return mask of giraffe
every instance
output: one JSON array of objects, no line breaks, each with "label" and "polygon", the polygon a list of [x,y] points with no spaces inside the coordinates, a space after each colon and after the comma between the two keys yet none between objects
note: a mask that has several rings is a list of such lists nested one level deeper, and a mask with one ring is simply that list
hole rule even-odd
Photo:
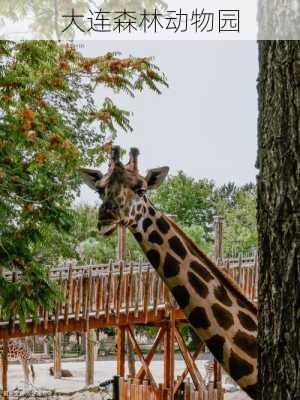
[{"label": "giraffe", "polygon": [[120,223],[129,228],[151,264],[166,284],[198,336],[206,345],[222,367],[241,388],[253,399],[257,399],[257,307],[244,296],[240,289],[228,275],[215,265],[211,259],[202,252],[174,221],[157,209],[146,196],[146,191],[157,188],[167,176],[169,167],[151,169],[144,178],[138,173],[138,149],[132,148],[130,152],[129,162],[125,165],[120,161],[120,148],[115,145],[112,149],[107,173],[103,175],[100,171],[83,168],[80,171],[83,181],[99,194],[102,201],[98,216],[98,228],[101,234],[109,236]]},{"label": "giraffe", "polygon": [[[26,347],[24,343],[13,339],[8,339],[8,352],[7,357],[8,361],[19,361],[22,367],[24,375],[25,380],[25,384],[28,385],[30,381],[29,377],[31,372],[32,383],[34,383],[35,375],[33,366],[31,362],[32,356],[32,352]],[[0,344],[0,370],[2,366],[3,341]]]}]

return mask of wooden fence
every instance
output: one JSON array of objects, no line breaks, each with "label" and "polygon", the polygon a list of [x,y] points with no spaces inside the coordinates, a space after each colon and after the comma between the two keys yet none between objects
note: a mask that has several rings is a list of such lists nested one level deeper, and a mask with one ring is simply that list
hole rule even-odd
[{"label": "wooden fence", "polygon": [[[114,400],[169,400],[173,399],[170,389],[165,388],[161,383],[156,390],[148,381],[141,381],[138,379],[127,379],[116,377],[115,383],[118,387],[114,391]],[[194,387],[188,380],[182,384],[175,397],[176,400],[224,400],[224,391],[221,387],[215,388],[213,383],[210,383],[207,387],[205,386],[197,390]]]}]

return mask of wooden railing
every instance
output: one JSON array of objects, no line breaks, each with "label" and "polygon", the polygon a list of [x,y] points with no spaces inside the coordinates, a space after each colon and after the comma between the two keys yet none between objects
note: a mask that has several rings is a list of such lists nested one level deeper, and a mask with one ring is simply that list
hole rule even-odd
[{"label": "wooden railing", "polygon": [[[143,399],[152,400],[170,400],[173,398],[170,390],[166,388],[161,384],[156,389],[147,381],[141,381],[137,379],[129,379],[119,378],[118,383],[119,386],[117,391],[118,395],[114,400],[145,400]],[[194,385],[187,381],[182,384],[177,396],[178,399],[191,400],[224,400],[224,391],[220,385],[216,388],[213,383],[209,384],[208,386],[204,386],[198,389],[195,389]]]},{"label": "wooden railing", "polygon": [[258,262],[258,256],[257,255],[250,257],[244,257],[240,256],[236,258],[228,258],[224,260],[222,267],[233,279],[241,288],[245,296],[249,298],[252,302],[257,302],[258,276],[258,271],[259,267]]},{"label": "wooden railing", "polygon": [[[50,311],[40,309],[38,319],[35,323],[29,318],[27,322],[33,334],[46,334],[55,331],[68,331],[79,328],[89,318],[98,328],[126,323],[145,323],[152,322],[162,317],[167,317],[170,310],[178,308],[169,291],[154,269],[148,263],[126,263],[120,261],[107,264],[80,266],[65,265],[50,270],[50,277],[60,284],[64,296],[62,301],[58,301],[54,309]],[[234,279],[241,287],[243,292],[250,300],[257,301],[257,288],[258,266],[257,258],[250,258],[226,259],[220,267]],[[17,314],[12,321],[2,320],[0,311],[0,339],[3,335],[5,330],[10,329],[7,335],[18,336],[20,331]],[[5,278],[17,281],[21,276],[18,272],[4,274]]]}]

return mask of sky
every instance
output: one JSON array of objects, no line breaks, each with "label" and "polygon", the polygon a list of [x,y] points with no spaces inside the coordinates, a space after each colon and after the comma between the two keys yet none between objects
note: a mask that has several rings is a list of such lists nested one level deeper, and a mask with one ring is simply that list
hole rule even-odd
[{"label": "sky", "polygon": [[[253,41],[178,41],[110,41],[86,42],[81,51],[85,56],[97,56],[109,51],[119,51],[125,56],[153,56],[155,62],[167,77],[169,88],[163,88],[160,96],[149,90],[142,91],[134,98],[121,94],[115,94],[102,88],[97,93],[96,101],[100,106],[105,96],[109,96],[121,107],[133,113],[131,120],[133,129],[132,133],[119,132],[116,142],[126,149],[137,146],[140,150],[139,164],[141,173],[150,168],[166,165],[170,166],[170,175],[180,170],[197,179],[207,178],[221,184],[232,181],[239,185],[255,180],[256,173],[255,164],[257,140],[257,97],[256,84],[258,69],[257,43]],[[98,196],[86,187],[82,187],[79,203],[95,204]]]}]

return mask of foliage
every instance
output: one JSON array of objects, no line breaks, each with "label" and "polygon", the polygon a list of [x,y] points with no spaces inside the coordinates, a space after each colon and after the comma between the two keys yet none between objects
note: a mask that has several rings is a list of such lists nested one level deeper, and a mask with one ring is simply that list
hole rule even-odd
[{"label": "foliage", "polygon": [[224,250],[225,254],[242,253],[250,252],[257,247],[256,209],[256,187],[252,184],[245,185],[238,188],[232,183],[223,186],[216,190],[216,210],[218,214],[223,215],[225,219],[224,240]]},{"label": "foliage", "polygon": [[225,218],[224,243],[225,255],[234,252],[248,252],[255,248],[257,243],[256,222],[256,186],[250,183],[240,187],[231,182],[219,187],[213,182],[206,179],[196,180],[179,171],[177,175],[169,177],[165,183],[155,192],[151,196],[153,202],[166,212],[176,216],[176,221],[181,225],[183,229],[205,252],[212,253],[213,231],[213,216],[222,214]]},{"label": "foliage", "polygon": [[213,195],[214,183],[206,179],[198,180],[188,176],[183,171],[179,171],[177,175],[169,177],[165,183],[155,192],[151,195],[151,199],[155,205],[162,209],[166,213],[175,215],[178,223],[184,226],[193,226],[191,225],[201,226],[204,231],[204,237],[207,241],[210,237],[214,212],[213,203]]},{"label": "foliage", "polygon": [[[117,251],[118,243],[117,232],[108,237],[101,236],[96,228],[97,222],[97,215],[98,213],[97,208],[85,205],[77,207],[75,211],[76,215],[74,229],[72,233],[72,239],[71,241],[81,262],[88,262],[92,260],[99,263],[107,263],[109,260],[117,258]],[[130,232],[127,232],[126,237],[127,260],[138,260],[143,257],[143,255],[138,244]]]},{"label": "foliage", "polygon": [[[132,96],[146,85],[159,93],[159,85],[166,85],[165,79],[148,58],[122,58],[110,53],[96,58],[85,58],[71,47],[62,46],[50,41],[13,43],[1,41],[0,46],[0,251],[1,267],[10,270],[17,268],[24,273],[22,280],[10,283],[2,277],[0,304],[7,316],[13,310],[23,316],[29,311],[34,316],[34,310],[39,305],[49,308],[57,296],[57,291],[53,285],[47,284],[42,266],[48,264],[48,255],[66,255],[70,250],[68,239],[73,226],[75,213],[71,206],[75,193],[79,185],[78,167],[85,164],[100,163],[106,159],[101,147],[108,133],[114,137],[118,130],[131,131],[129,112],[120,109],[108,98],[98,107],[94,103],[93,94],[98,85],[106,86],[117,92],[124,92]],[[32,283],[34,281],[35,291],[32,296]]]}]

